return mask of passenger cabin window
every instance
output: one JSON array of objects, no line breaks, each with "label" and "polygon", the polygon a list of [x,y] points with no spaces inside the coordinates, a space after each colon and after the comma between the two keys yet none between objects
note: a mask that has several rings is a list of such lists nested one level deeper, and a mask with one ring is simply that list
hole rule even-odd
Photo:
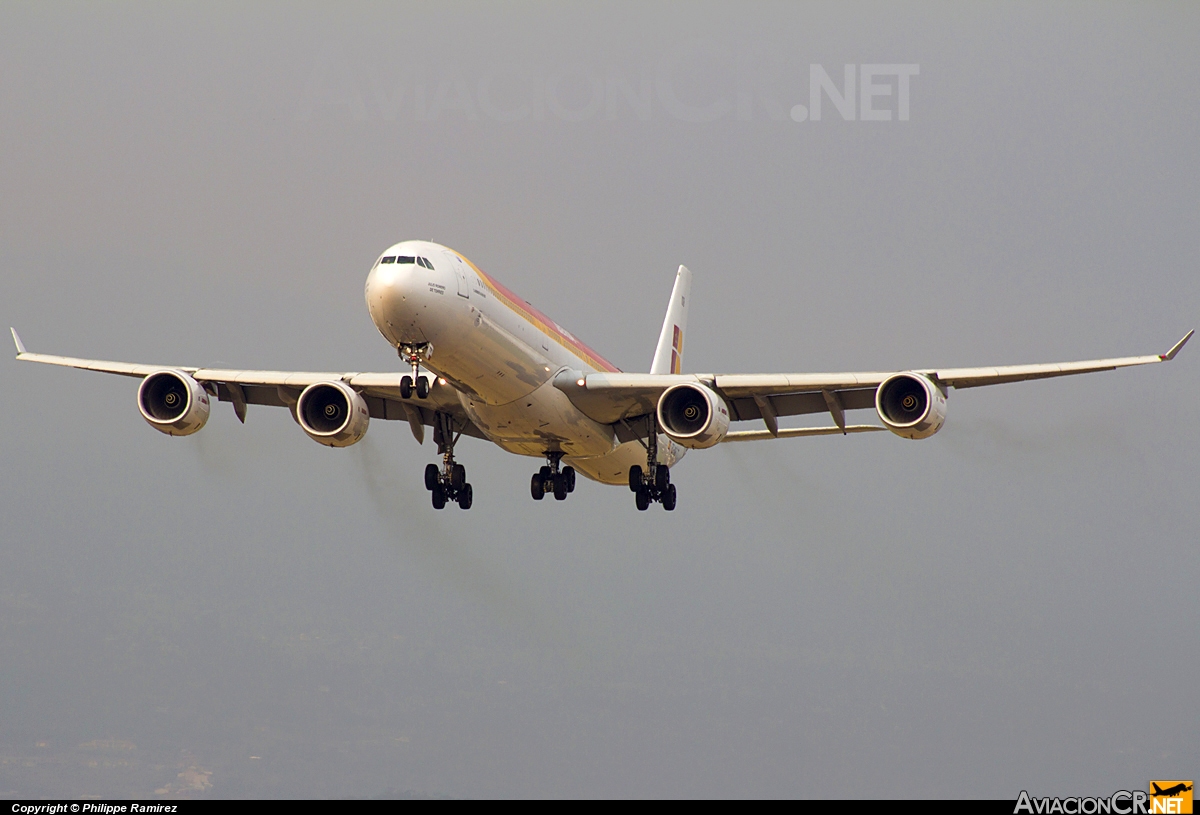
[{"label": "passenger cabin window", "polygon": [[380,259],[380,263],[386,264],[395,262],[395,256],[387,256]]},{"label": "passenger cabin window", "polygon": [[412,264],[416,261],[413,256],[396,256],[396,263],[403,264]]}]

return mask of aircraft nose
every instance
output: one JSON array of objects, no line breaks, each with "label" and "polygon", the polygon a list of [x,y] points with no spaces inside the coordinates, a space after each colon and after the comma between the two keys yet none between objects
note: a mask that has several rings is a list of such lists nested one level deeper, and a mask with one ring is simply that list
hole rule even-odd
[{"label": "aircraft nose", "polygon": [[405,335],[411,332],[419,305],[415,303],[413,296],[416,292],[415,266],[411,264],[381,264],[371,270],[367,278],[365,292],[368,309],[372,320],[380,332],[394,345],[413,338]]}]

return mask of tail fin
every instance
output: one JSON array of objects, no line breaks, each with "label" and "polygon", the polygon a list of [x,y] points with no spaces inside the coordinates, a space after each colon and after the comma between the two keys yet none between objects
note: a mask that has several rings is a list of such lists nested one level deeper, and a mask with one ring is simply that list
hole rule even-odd
[{"label": "tail fin", "polygon": [[1152,782],[1151,783],[1154,788],[1154,795],[1162,795],[1163,791],[1156,783]]},{"label": "tail fin", "polygon": [[650,370],[652,374],[681,373],[684,335],[686,329],[687,311],[687,300],[690,294],[691,274],[687,267],[680,265]]}]

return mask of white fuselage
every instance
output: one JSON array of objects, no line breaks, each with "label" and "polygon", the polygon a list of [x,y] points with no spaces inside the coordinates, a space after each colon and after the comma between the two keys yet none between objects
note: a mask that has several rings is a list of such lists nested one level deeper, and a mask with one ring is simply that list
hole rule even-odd
[{"label": "white fuselage", "polygon": [[[468,417],[490,440],[510,452],[538,457],[557,451],[581,473],[599,482],[625,484],[631,464],[645,465],[646,451],[639,442],[619,443],[611,427],[594,421],[581,413],[552,382],[561,371],[616,372],[616,368],[455,251],[427,241],[406,241],[390,247],[367,275],[366,300],[373,323],[393,347],[427,343],[433,348],[423,365],[453,386]],[[660,435],[659,462],[672,466],[684,450]]]}]

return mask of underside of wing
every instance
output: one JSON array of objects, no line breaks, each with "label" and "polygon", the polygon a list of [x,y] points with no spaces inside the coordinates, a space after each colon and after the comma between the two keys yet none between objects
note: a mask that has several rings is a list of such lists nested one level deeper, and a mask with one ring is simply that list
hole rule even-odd
[{"label": "underside of wing", "polygon": [[483,439],[487,438],[483,432],[470,421],[454,388],[429,374],[422,374],[429,382],[428,395],[424,398],[404,398],[401,393],[400,380],[404,374],[398,373],[363,373],[352,375],[348,383],[356,389],[360,389],[371,410],[372,417],[388,420],[408,420],[412,425],[418,416],[421,425],[436,427],[436,414],[440,413],[453,417],[456,430],[466,435]]},{"label": "underside of wing", "polygon": [[[949,388],[959,389],[1111,370],[1172,360],[1194,333],[1189,332],[1165,354],[1058,363],[972,368],[919,369],[891,372],[856,372],[817,374],[665,374],[597,373],[584,375],[566,371],[554,381],[580,411],[597,421],[615,425],[620,437],[637,435],[636,431],[620,431],[638,419],[654,414],[665,391],[687,383],[708,389],[721,398],[728,409],[730,421],[762,420],[771,438],[820,434],[821,428],[793,428],[793,433],[777,426],[780,417],[827,413],[834,418],[837,433],[851,432],[845,420],[845,411],[875,408],[882,384],[900,377],[927,382],[930,390],[939,391],[942,399]],[[725,436],[731,440],[759,439],[758,431],[736,431]]]},{"label": "underside of wing", "polygon": [[776,433],[766,430],[731,431],[721,441],[726,442],[733,442],[763,440],[778,438],[795,438],[832,435],[843,435],[855,433],[866,433],[886,430],[886,428],[876,425],[848,425],[844,427],[833,426],[825,427],[780,428]]},{"label": "underside of wing", "polygon": [[1171,361],[1193,335],[1194,331],[1190,331],[1167,352],[1162,354],[1061,363],[1022,365],[979,368],[938,369],[929,373],[948,386],[959,389],[1095,372],[1109,371],[1121,368]]},{"label": "underside of wing", "polygon": [[[654,374],[561,372],[553,382],[585,416],[612,427],[624,442],[645,435],[667,392],[684,393],[679,402],[708,400],[710,414],[725,423],[760,420],[771,438],[819,435],[830,428],[780,428],[779,417],[829,413],[839,433],[862,432],[873,426],[847,426],[845,411],[875,408],[894,382],[903,385],[895,391],[924,389],[924,397],[914,391],[909,398],[943,413],[946,390],[1072,375],[1171,361],[1192,336],[1190,331],[1165,354],[1057,363],[973,368],[916,369],[908,371],[813,374]],[[425,373],[428,395],[421,399],[405,398],[401,384],[403,373],[353,373],[266,371],[160,366],[28,353],[14,329],[13,336],[20,360],[142,378],[169,371],[222,401],[230,402],[243,421],[249,404],[288,407],[295,418],[297,403],[305,389],[321,383],[351,389],[361,398],[371,418],[408,421],[419,441],[426,426],[438,427],[438,415],[452,419],[454,432],[486,438],[471,422],[453,387]],[[722,439],[745,440],[760,438],[761,430],[714,434],[698,431],[706,446]],[[924,435],[904,431],[904,424],[891,421],[882,407],[879,415],[893,432],[919,439],[935,433],[941,419]]]},{"label": "underside of wing", "polygon": [[454,388],[427,374],[421,374],[429,381],[428,397],[404,399],[401,393],[401,379],[404,374],[399,372],[369,373],[271,371],[231,369],[217,369],[119,362],[31,353],[26,350],[17,333],[13,330],[19,360],[139,378],[165,371],[180,372],[193,379],[219,401],[232,403],[239,418],[244,421],[248,404],[290,408],[295,417],[295,407],[304,388],[321,383],[344,383],[358,393],[366,404],[371,418],[408,421],[419,439],[424,435],[416,428],[437,426],[436,415],[440,413],[452,417],[455,431],[471,436],[486,438],[465,413]]}]

